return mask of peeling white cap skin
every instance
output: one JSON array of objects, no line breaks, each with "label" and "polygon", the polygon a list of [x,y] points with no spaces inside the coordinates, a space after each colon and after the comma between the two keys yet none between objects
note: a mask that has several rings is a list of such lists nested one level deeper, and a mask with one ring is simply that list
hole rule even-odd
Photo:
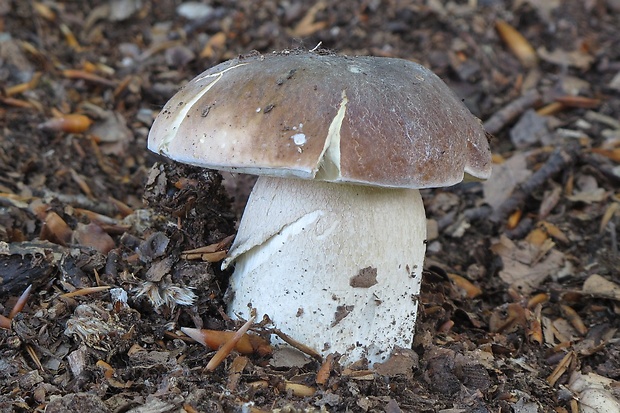
[{"label": "peeling white cap skin", "polygon": [[489,144],[481,124],[443,82],[428,69],[407,60],[371,57],[352,57],[293,52],[260,56],[240,57],[209,69],[191,81],[169,101],[155,121],[149,135],[148,148],[180,162],[226,171],[391,187],[423,188],[453,185],[461,181],[465,172],[482,180],[489,176],[491,168]]}]

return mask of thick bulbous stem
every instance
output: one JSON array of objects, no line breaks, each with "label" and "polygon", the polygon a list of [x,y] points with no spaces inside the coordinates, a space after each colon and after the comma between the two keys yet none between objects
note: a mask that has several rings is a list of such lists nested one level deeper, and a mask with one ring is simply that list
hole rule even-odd
[{"label": "thick bulbous stem", "polygon": [[425,247],[426,221],[422,201],[418,190],[373,187],[291,179],[260,177],[253,190],[241,221],[237,237],[224,264],[237,263],[229,287],[233,297],[228,309],[229,314],[249,318],[251,308],[256,308],[259,317],[266,313],[278,328],[296,340],[313,348],[323,355],[334,352],[340,353],[345,364],[367,357],[370,362],[384,361],[396,346],[410,348],[413,340]]}]

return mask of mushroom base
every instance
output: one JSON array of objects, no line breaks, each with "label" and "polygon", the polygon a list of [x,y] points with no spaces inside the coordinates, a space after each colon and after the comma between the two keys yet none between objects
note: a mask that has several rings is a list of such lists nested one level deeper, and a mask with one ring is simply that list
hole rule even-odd
[{"label": "mushroom base", "polygon": [[372,363],[386,360],[395,347],[411,348],[413,339],[425,248],[426,222],[423,204],[418,190],[385,188],[266,177],[260,177],[251,194],[239,227],[238,235],[223,266],[235,261],[236,267],[229,286],[232,297],[228,313],[249,319],[251,308],[256,308],[259,318],[266,313],[278,328],[296,340],[315,349],[324,356],[335,351],[343,355],[342,362],[347,364],[365,357]]}]

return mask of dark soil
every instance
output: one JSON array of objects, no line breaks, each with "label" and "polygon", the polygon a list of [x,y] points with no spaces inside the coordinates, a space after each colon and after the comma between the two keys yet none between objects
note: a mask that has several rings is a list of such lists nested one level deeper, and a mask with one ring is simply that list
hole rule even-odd
[{"label": "dark soil", "polygon": [[[613,0],[523,1],[270,1],[239,0],[186,3],[171,0],[43,1],[0,0],[0,311],[8,327],[0,330],[0,411],[93,412],[298,412],[573,412],[603,408],[592,403],[592,382],[599,380],[597,400],[615,412],[620,404],[620,251],[620,2]],[[241,54],[288,49],[313,49],[318,44],[337,53],[405,58],[424,64],[445,80],[484,123],[492,138],[495,168],[491,181],[423,191],[429,222],[428,253],[414,348],[401,350],[388,362],[371,370],[363,363],[345,368],[330,358],[324,361],[276,350],[273,355],[232,353],[212,373],[205,368],[214,353],[182,334],[181,326],[235,331],[241,324],[226,317],[224,295],[229,275],[218,268],[252,183],[251,178],[228,176],[172,163],[145,150],[149,127],[162,106],[184,83],[211,66]],[[268,319],[252,329],[269,340]],[[29,284],[33,286],[24,308],[16,301]],[[208,253],[191,255],[185,251],[211,245]],[[506,34],[505,21],[527,40]],[[194,7],[187,16],[177,10],[181,5]]]}]

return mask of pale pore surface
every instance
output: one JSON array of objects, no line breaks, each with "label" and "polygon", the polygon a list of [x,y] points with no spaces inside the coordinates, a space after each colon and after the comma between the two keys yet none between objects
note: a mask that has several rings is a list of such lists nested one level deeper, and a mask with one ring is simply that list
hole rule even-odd
[{"label": "pale pore surface", "polygon": [[413,338],[425,247],[426,221],[422,202],[418,189],[388,189],[292,179],[260,177],[248,201],[237,236],[224,266],[236,261],[236,268],[231,280],[230,289],[235,294],[228,311],[232,315],[238,314],[246,319],[250,317],[250,306],[257,309],[258,317],[268,313],[275,326],[302,343],[314,348],[324,355],[336,351],[345,355],[344,363],[353,362],[365,356],[372,362],[385,360],[395,346],[410,347]]}]

